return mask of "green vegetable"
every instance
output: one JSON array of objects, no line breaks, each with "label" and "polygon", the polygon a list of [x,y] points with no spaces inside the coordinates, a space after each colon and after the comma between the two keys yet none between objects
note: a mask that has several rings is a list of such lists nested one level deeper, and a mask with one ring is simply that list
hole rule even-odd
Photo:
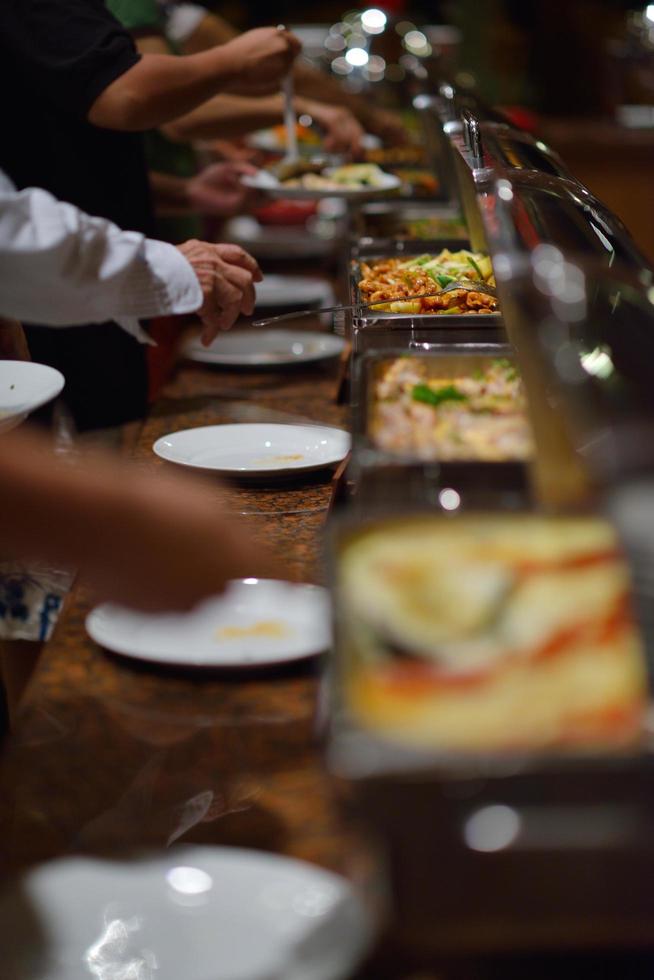
[{"label": "green vegetable", "polygon": [[436,390],[431,388],[425,384],[419,384],[414,386],[412,393],[412,399],[416,401],[431,405],[433,407],[437,407],[444,402],[449,401],[467,401],[467,396],[461,392],[452,385],[448,385]]},{"label": "green vegetable", "polygon": [[475,260],[471,255],[465,255],[468,262],[472,267],[475,271],[478,276],[480,281],[484,281],[484,276],[479,266]]},{"label": "green vegetable", "polygon": [[515,380],[518,376],[515,366],[511,361],[505,358],[493,360],[493,365],[502,369],[505,373],[507,380]]},{"label": "green vegetable", "polygon": [[443,288],[451,282],[455,281],[453,277],[444,274],[443,275],[439,275],[433,276],[442,288]]},{"label": "green vegetable", "polygon": [[450,315],[454,314],[454,315],[463,313],[463,310],[457,306],[453,306],[448,308],[441,311],[441,315]]}]

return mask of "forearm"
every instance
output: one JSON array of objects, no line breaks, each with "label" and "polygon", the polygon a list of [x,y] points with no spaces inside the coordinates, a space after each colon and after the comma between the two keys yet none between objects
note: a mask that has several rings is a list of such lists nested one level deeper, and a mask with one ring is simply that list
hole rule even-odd
[{"label": "forearm", "polygon": [[296,92],[305,98],[342,106],[350,110],[360,122],[365,123],[371,114],[371,110],[366,100],[359,95],[351,92],[341,83],[326,73],[298,59],[294,67],[294,79]]},{"label": "forearm", "polygon": [[[244,96],[219,95],[193,111],[166,125],[162,130],[170,139],[181,142],[196,140],[223,138],[236,138],[253,131],[275,125],[283,120],[283,102],[281,94],[257,98],[251,98]],[[305,111],[303,100],[297,100],[296,109],[300,112]]]},{"label": "forearm", "polygon": [[144,54],[140,61],[105,89],[91,107],[88,118],[92,124],[100,127],[136,131],[156,128],[191,111],[197,106],[214,96],[233,81],[237,70],[228,52],[223,49],[213,49],[182,58],[172,55],[156,54]]},{"label": "forearm", "polygon": [[4,450],[0,457],[0,534],[3,556],[40,559],[71,566],[83,566],[102,562],[104,553],[111,548],[111,539],[120,527],[123,534],[128,517],[133,521],[139,506],[139,491],[126,479],[123,465],[99,459],[92,467],[76,468],[55,457],[49,443],[40,437],[18,433],[4,436]]}]

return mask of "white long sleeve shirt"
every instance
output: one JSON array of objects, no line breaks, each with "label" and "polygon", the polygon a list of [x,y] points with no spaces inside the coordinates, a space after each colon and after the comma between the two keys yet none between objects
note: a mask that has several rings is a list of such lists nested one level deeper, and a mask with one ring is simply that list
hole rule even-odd
[{"label": "white long sleeve shirt", "polygon": [[138,321],[149,317],[195,312],[202,304],[202,291],[191,266],[175,246],[147,239],[139,233],[124,231],[105,219],[89,216],[73,205],[61,202],[44,190],[31,188],[18,192],[5,174],[0,169],[0,315],[51,326],[69,326],[113,320],[144,343],[150,340]]}]

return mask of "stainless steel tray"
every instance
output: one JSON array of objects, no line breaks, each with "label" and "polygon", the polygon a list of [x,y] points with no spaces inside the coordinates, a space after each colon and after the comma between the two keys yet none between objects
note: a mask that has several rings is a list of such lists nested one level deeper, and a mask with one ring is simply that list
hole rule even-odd
[{"label": "stainless steel tray", "polygon": [[[428,202],[407,202],[403,200],[395,200],[363,205],[352,213],[352,232],[354,238],[368,238],[372,240],[395,241],[422,241],[402,236],[402,227],[407,222],[427,219],[458,220],[463,221],[458,208],[451,205],[435,205]],[[448,239],[454,237],[450,234],[433,235],[431,240]]]},{"label": "stainless steel tray", "polygon": [[[436,314],[403,314],[368,311],[351,317],[351,336],[353,352],[358,354],[370,350],[384,350],[391,346],[412,349],[427,349],[434,344],[451,343],[463,344],[476,343],[498,343],[504,341],[504,321],[501,313],[440,315]],[[352,304],[362,301],[358,286],[360,276],[360,261],[387,258],[388,252],[364,252],[356,255],[350,260],[349,273],[349,290]],[[421,242],[417,248],[412,242],[404,254],[410,255],[425,252],[427,243]],[[439,250],[449,245],[439,243]],[[462,242],[456,242],[457,247],[461,247]]]},{"label": "stainless steel tray", "polygon": [[[346,784],[349,813],[371,828],[386,860],[397,942],[429,958],[445,954],[480,954],[561,948],[653,947],[654,893],[650,887],[654,866],[654,842],[650,830],[654,814],[654,758],[645,738],[639,747],[617,752],[521,753],[475,755],[405,748],[355,724],[341,696],[342,655],[332,660],[330,729],[327,750],[329,769]],[[366,515],[333,522],[331,555],[333,580],[340,549],[350,536],[378,521],[369,508]],[[336,607],[336,650],[340,650],[346,628]]]},{"label": "stainless steel tray", "polygon": [[[483,495],[504,495],[503,506],[512,498],[512,506],[524,506],[531,502],[530,464],[525,460],[484,461],[472,458],[459,460],[425,460],[410,451],[402,453],[390,451],[376,443],[370,431],[374,404],[374,387],[380,372],[386,364],[407,353],[402,349],[364,354],[355,361],[352,381],[351,420],[353,447],[349,476],[358,503],[365,507],[379,503],[401,505],[428,503],[438,504],[443,489],[453,489],[468,497],[476,488],[483,487]],[[429,352],[417,351],[410,356],[426,360],[444,370],[475,370],[497,357],[515,359],[512,350],[507,344],[470,345],[463,348],[452,344],[435,346]]]}]

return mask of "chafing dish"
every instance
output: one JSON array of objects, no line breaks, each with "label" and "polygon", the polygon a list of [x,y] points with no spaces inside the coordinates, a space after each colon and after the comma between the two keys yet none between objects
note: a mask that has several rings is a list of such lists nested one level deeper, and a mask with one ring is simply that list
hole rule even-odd
[{"label": "chafing dish", "polygon": [[[480,953],[572,946],[580,948],[653,943],[654,898],[649,883],[654,866],[654,847],[649,830],[654,813],[654,780],[645,707],[646,694],[633,626],[625,626],[626,696],[640,705],[637,716],[622,715],[626,728],[618,726],[605,741],[601,725],[586,743],[579,728],[571,742],[520,748],[520,740],[499,750],[490,729],[485,735],[473,729],[491,715],[468,706],[451,717],[468,718],[473,730],[455,724],[453,735],[444,716],[422,730],[420,719],[430,716],[418,678],[420,662],[402,654],[404,632],[394,632],[385,653],[376,653],[377,634],[358,620],[359,598],[351,593],[352,551],[370,534],[407,528],[424,544],[424,553],[447,568],[447,555],[429,535],[428,524],[439,521],[449,534],[460,527],[469,544],[485,538],[484,523],[496,519],[487,512],[467,511],[464,495],[453,513],[451,493],[441,491],[440,512],[382,519],[371,516],[335,529],[334,558],[337,652],[332,679],[334,706],[328,758],[333,773],[347,782],[349,806],[371,824],[386,850],[397,942],[427,956],[449,953]],[[526,683],[519,713],[528,729],[539,726],[537,704],[556,703],[553,687],[545,703],[536,693],[540,680]],[[512,538],[521,560],[530,562],[530,534],[525,532],[532,515],[503,513],[501,521],[515,521]],[[545,530],[560,521],[558,539],[565,549],[578,531],[580,518],[538,517]],[[376,676],[374,665],[378,656],[396,662],[400,671],[418,670],[413,682],[392,673]],[[558,585],[572,609],[571,583],[564,575]],[[460,700],[467,685],[448,688]],[[391,558],[374,560],[376,570]],[[586,700],[583,686],[574,696]],[[507,716],[510,729],[517,717]],[[597,609],[598,621],[607,609]]]},{"label": "chafing dish", "polygon": [[[353,451],[348,475],[353,504],[365,507],[392,502],[404,506],[436,502],[445,488],[469,495],[477,487],[484,487],[484,493],[504,494],[522,505],[530,499],[528,424],[517,434],[518,446],[505,450],[488,450],[481,429],[474,433],[474,441],[466,442],[454,434],[455,445],[436,437],[445,417],[437,414],[438,406],[419,409],[415,428],[410,428],[411,411],[408,392],[414,373],[416,382],[436,382],[437,387],[442,379],[459,378],[473,379],[500,362],[512,371],[514,363],[512,349],[504,344],[434,345],[430,351],[403,348],[366,354],[356,360],[354,367],[352,409]],[[487,416],[479,416],[488,436],[492,438]]]},{"label": "chafing dish", "polygon": [[[409,314],[367,310],[359,316],[353,316],[351,324],[353,350],[356,354],[366,351],[405,346],[413,349],[456,340],[457,343],[497,343],[503,340],[503,323],[501,313],[481,314]],[[361,278],[360,262],[387,258],[388,254],[372,253],[365,249],[354,248],[350,262],[349,277],[350,301],[354,303],[362,301],[358,284]],[[425,252],[425,243],[406,243],[406,248],[397,254],[407,257]],[[463,244],[459,241],[451,241],[450,245],[459,250]],[[444,247],[444,243],[438,243],[438,252]]]},{"label": "chafing dish", "polygon": [[442,248],[449,242],[456,242],[465,248],[468,237],[466,226],[457,208],[450,205],[435,205],[424,202],[376,202],[359,207],[353,215],[351,232],[354,243],[359,249],[382,252],[390,249],[393,253],[403,244],[415,241],[427,243],[427,250],[432,246]]}]

